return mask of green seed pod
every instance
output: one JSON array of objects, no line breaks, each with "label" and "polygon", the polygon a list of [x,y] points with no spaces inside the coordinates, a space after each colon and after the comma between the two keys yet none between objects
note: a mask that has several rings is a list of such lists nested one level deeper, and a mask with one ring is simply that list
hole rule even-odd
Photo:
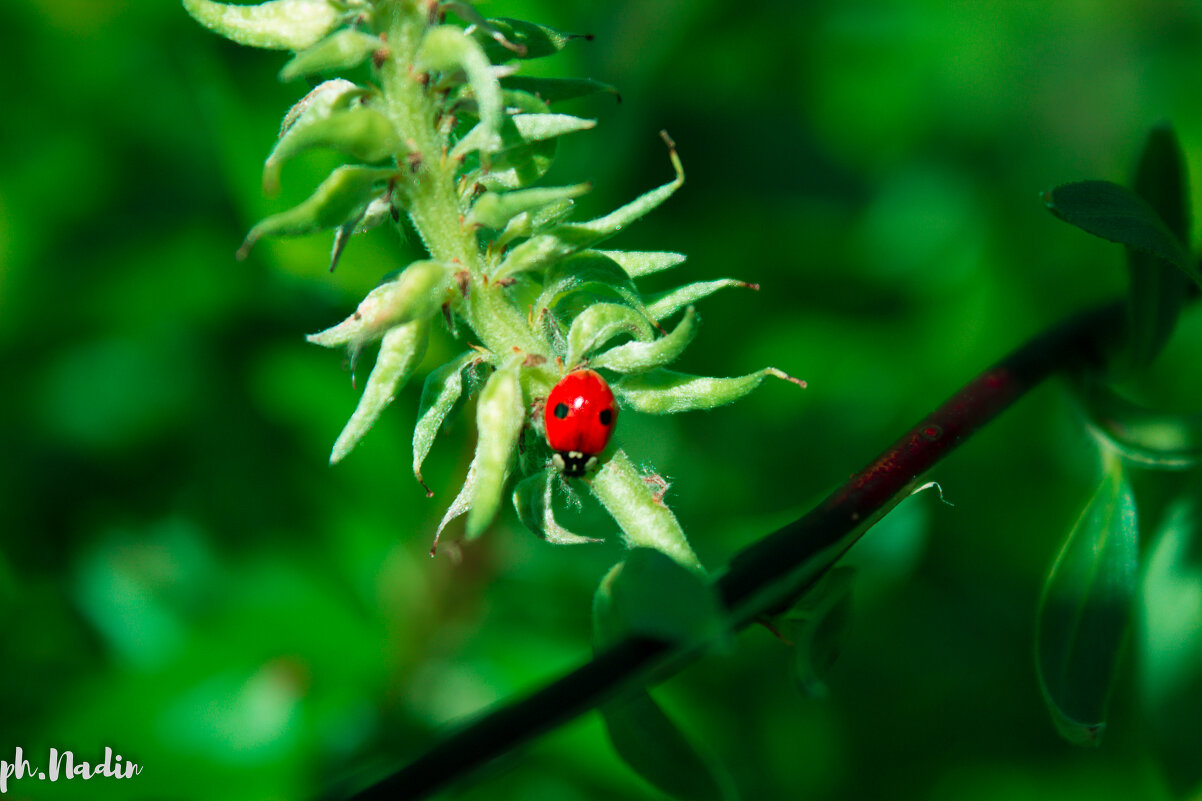
[{"label": "green seed pod", "polygon": [[654,332],[645,315],[627,306],[605,303],[598,303],[588,307],[574,319],[568,333],[566,363],[570,369],[582,362],[591,352],[605,344],[616,335],[628,334],[643,342],[653,340]]},{"label": "green seed pod", "polygon": [[631,342],[615,347],[596,356],[591,362],[593,367],[609,369],[621,373],[643,372],[661,367],[676,359],[692,340],[696,333],[698,318],[692,306],[686,309],[683,319],[670,334],[649,342]]},{"label": "green seed pod", "polygon": [[430,321],[427,317],[394,327],[384,334],[376,361],[355,411],[335,442],[330,457],[330,464],[338,463],[363,437],[402,388],[424,355],[429,337]]},{"label": "green seed pod", "polygon": [[476,470],[476,479],[471,496],[471,507],[468,514],[466,534],[469,539],[479,536],[492,521],[500,505],[502,493],[521,430],[526,418],[526,409],[518,376],[518,367],[514,365],[496,371],[488,380],[481,392],[477,408],[478,443],[473,463]]},{"label": "green seed pod", "polygon": [[294,208],[271,216],[261,221],[251,229],[237,254],[238,260],[245,259],[253,245],[263,236],[296,236],[339,227],[349,221],[356,220],[363,214],[365,208],[378,193],[378,186],[396,175],[396,170],[355,166],[345,166],[335,169],[310,197]]},{"label": "green seed pod", "polygon": [[696,376],[660,369],[641,374],[624,376],[610,386],[623,407],[647,414],[667,414],[715,408],[740,399],[758,387],[765,377],[771,375],[796,384],[804,388],[807,384],[774,368],[765,369],[742,377],[718,378]]},{"label": "green seed pod", "polygon": [[492,192],[487,192],[479,197],[473,206],[468,218],[469,223],[500,230],[516,215],[538,210],[550,204],[578,197],[590,191],[591,185],[587,183],[569,186],[527,189],[499,194]]},{"label": "green seed pod", "polygon": [[312,46],[332,31],[339,24],[339,13],[333,5],[325,0],[272,0],[256,5],[235,5],[202,0],[183,0],[184,9],[200,23],[211,30],[239,44],[266,49],[285,49],[300,51]]},{"label": "green seed pod", "polygon": [[353,352],[393,327],[415,320],[422,320],[432,316],[444,302],[452,280],[452,270],[444,263],[433,261],[413,262],[394,280],[376,287],[359,305],[355,313],[339,324],[324,331],[305,337],[310,342],[327,347],[349,345]]},{"label": "green seed pod", "polygon": [[305,76],[356,67],[384,46],[384,42],[377,36],[353,29],[346,29],[334,33],[299,53],[283,67],[279,75],[281,81],[286,82]]}]

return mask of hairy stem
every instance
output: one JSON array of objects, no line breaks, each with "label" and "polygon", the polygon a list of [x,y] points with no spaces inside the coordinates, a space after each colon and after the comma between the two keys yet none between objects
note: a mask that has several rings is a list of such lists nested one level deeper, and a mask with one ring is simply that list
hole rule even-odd
[{"label": "hairy stem", "polygon": [[[1011,404],[1054,373],[1103,364],[1106,352],[1123,333],[1124,306],[1118,302],[1073,317],[1036,337],[973,379],[806,515],[738,553],[713,584],[729,613],[732,630],[784,606],[822,576],[866,529],[865,523],[907,489],[923,474]],[[666,666],[679,667],[688,661],[668,643],[644,638],[629,638],[614,645],[580,668],[527,697],[506,704],[452,734],[409,765],[353,797],[353,801],[424,798],[498,756],[604,702],[615,693],[653,675],[663,677]]]}]

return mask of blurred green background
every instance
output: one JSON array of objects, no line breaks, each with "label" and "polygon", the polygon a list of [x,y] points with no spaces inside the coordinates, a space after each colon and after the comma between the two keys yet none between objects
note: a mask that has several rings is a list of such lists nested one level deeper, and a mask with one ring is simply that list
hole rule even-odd
[{"label": "blurred green background", "polygon": [[[551,547],[532,538],[510,514],[454,561],[426,556],[434,529],[472,454],[470,414],[437,444],[426,474],[437,495],[428,501],[408,469],[418,387],[412,385],[344,465],[327,467],[328,449],[357,400],[339,356],[301,338],[340,319],[380,277],[418,254],[384,228],[354,241],[334,275],[327,274],[328,237],[260,243],[245,264],[232,255],[252,222],[305,195],[332,162],[319,154],[288,168],[282,198],[263,199],[257,175],[284,113],[305,88],[275,81],[286,56],[240,48],[202,30],[168,0],[11,0],[0,5],[0,60],[6,74],[0,141],[0,620],[0,760],[20,745],[36,765],[52,745],[96,761],[107,745],[145,768],[133,781],[12,782],[11,798],[308,799],[331,787],[354,788],[421,752],[445,728],[491,703],[537,687],[589,657],[590,594],[620,547]],[[566,140],[549,183],[594,182],[581,214],[605,211],[672,176],[658,130],[675,137],[689,177],[682,193],[613,242],[614,248],[683,250],[691,259],[662,285],[729,276],[760,283],[763,291],[721,294],[699,307],[706,324],[679,369],[730,376],[771,364],[809,381],[807,391],[772,381],[735,407],[666,419],[623,417],[620,444],[673,480],[669,501],[709,566],[802,512],[978,370],[1049,323],[1122,290],[1122,252],[1051,219],[1038,192],[1067,179],[1127,179],[1148,125],[1171,119],[1192,162],[1202,165],[1202,5],[1176,2],[946,3],[890,0],[730,3],[713,0],[494,0],[482,10],[596,35],[530,73],[594,78],[618,85],[623,97],[575,101],[567,110],[599,119],[598,130]],[[758,627],[662,687],[656,694],[705,750],[720,756],[745,798],[1043,799],[1169,797],[1133,703],[1130,658],[1101,750],[1078,751],[1059,740],[1040,701],[1031,649],[1040,583],[1097,479],[1096,451],[1061,386],[1039,389],[934,472],[953,508],[924,495],[905,503],[858,547],[855,624],[824,701],[806,700],[790,686],[786,648]],[[596,716],[582,718],[448,794],[465,799],[658,799],[612,755]],[[1192,312],[1165,363],[1197,366],[1200,319]],[[1202,398],[1195,374],[1164,381],[1182,405]],[[446,336],[427,355],[423,374],[457,351]]]}]

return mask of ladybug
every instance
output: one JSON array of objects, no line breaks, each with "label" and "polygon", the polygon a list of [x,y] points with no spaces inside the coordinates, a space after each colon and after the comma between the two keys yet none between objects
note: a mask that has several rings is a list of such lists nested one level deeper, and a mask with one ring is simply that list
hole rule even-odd
[{"label": "ladybug", "polygon": [[553,453],[553,463],[567,477],[580,477],[597,465],[597,455],[604,450],[615,428],[618,411],[613,393],[605,379],[593,370],[576,370],[565,375],[550,392],[545,404],[544,419],[547,442]]}]

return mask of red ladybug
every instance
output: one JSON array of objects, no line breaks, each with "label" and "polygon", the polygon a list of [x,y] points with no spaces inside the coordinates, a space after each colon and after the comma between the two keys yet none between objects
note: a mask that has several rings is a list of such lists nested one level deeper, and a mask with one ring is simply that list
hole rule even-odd
[{"label": "red ladybug", "polygon": [[553,463],[566,476],[579,478],[595,466],[598,455],[604,450],[615,428],[618,411],[612,390],[602,376],[591,370],[579,370],[567,373],[552,389],[545,404],[544,417],[547,441],[554,454]]}]

